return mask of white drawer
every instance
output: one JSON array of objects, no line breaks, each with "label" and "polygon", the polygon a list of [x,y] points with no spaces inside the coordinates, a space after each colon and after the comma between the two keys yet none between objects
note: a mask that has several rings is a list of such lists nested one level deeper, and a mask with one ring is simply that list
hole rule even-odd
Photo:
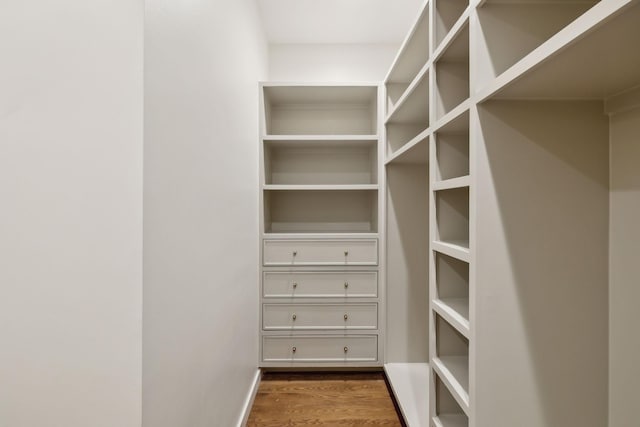
[{"label": "white drawer", "polygon": [[262,317],[264,330],[327,330],[377,329],[377,304],[373,303],[365,304],[263,304],[263,310]]},{"label": "white drawer", "polygon": [[325,272],[278,272],[270,271],[263,274],[263,298],[308,298],[331,297],[361,298],[366,297],[377,298],[377,272],[373,271]]},{"label": "white drawer", "polygon": [[285,337],[275,336],[263,336],[262,361],[268,362],[377,362],[377,335],[369,336],[344,336],[340,337],[322,336],[289,336]]},{"label": "white drawer", "polygon": [[377,239],[334,239],[312,240],[297,239],[285,240],[265,239],[263,243],[263,262],[265,266],[289,265],[378,265],[378,254]]}]

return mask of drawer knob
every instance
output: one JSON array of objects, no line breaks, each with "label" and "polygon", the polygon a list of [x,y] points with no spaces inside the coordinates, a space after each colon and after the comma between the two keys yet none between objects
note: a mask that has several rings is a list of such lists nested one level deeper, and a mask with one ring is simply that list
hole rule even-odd
[{"label": "drawer knob", "polygon": [[345,321],[348,320],[348,314],[344,314],[344,319]]},{"label": "drawer knob", "polygon": [[297,251],[293,251],[292,254],[294,257],[297,256]]},{"label": "drawer knob", "polygon": [[344,352],[347,353],[348,352],[348,348],[346,345],[344,348]]},{"label": "drawer knob", "polygon": [[345,257],[349,255],[349,251],[344,251],[344,253]]},{"label": "drawer knob", "polygon": [[292,285],[294,289],[297,288],[298,284],[297,282],[294,282]]},{"label": "drawer knob", "polygon": [[296,346],[292,347],[292,352],[295,353],[296,351],[296,347],[294,347]]},{"label": "drawer knob", "polygon": [[292,317],[293,320],[295,321],[297,317],[297,315],[295,314],[293,314]]},{"label": "drawer knob", "polygon": [[344,286],[345,289],[349,287],[349,283],[347,281],[346,283],[345,281]]}]

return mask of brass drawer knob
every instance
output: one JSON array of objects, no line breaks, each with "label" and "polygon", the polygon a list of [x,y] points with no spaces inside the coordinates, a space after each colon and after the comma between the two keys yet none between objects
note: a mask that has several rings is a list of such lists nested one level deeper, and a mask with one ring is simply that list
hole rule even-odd
[{"label": "brass drawer knob", "polygon": [[349,287],[349,283],[347,281],[346,283],[345,281],[344,286],[345,289]]},{"label": "brass drawer knob", "polygon": [[295,345],[293,348],[292,346],[292,352],[295,353],[297,349],[296,349]]},{"label": "brass drawer knob", "polygon": [[349,251],[344,251],[344,255],[345,257],[349,255]]},{"label": "brass drawer knob", "polygon": [[348,348],[346,345],[344,348],[344,352],[347,353],[348,352]]},{"label": "brass drawer knob", "polygon": [[295,321],[297,317],[297,315],[295,314],[293,314],[292,317],[293,320]]},{"label": "brass drawer knob", "polygon": [[297,288],[298,284],[297,282],[294,282],[292,285],[294,289]]},{"label": "brass drawer knob", "polygon": [[348,320],[348,314],[344,314],[344,319],[345,321]]},{"label": "brass drawer knob", "polygon": [[293,251],[292,254],[294,257],[297,256],[297,251]]}]

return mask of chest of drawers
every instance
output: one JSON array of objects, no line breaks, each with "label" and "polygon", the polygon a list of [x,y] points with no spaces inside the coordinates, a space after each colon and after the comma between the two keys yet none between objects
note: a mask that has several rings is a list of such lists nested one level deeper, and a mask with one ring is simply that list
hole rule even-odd
[{"label": "chest of drawers", "polygon": [[355,367],[380,366],[382,362],[382,352],[379,326],[381,322],[378,262],[378,240],[374,238],[350,239],[283,239],[263,239],[262,256],[263,263],[260,288],[260,366],[265,367]]}]

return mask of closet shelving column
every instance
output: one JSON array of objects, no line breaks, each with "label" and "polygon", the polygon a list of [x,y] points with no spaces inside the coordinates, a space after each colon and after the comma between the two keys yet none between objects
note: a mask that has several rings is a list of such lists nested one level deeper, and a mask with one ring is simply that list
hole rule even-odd
[{"label": "closet shelving column", "polygon": [[387,333],[384,369],[405,420],[410,427],[428,426],[429,357],[428,346],[428,266],[426,262],[429,244],[428,213],[428,144],[430,131],[429,124],[429,82],[431,70],[430,55],[430,24],[429,5],[427,1],[423,6],[392,65],[384,82],[385,94],[385,111],[386,223]]},{"label": "closet shelving column", "polygon": [[433,123],[429,154],[430,170],[430,254],[429,258],[430,332],[430,365],[432,370],[429,407],[431,427],[453,427],[473,425],[469,383],[473,376],[473,320],[471,307],[474,297],[474,287],[470,274],[473,258],[473,241],[470,231],[470,203],[473,189],[470,165],[469,113],[470,107],[470,40],[469,21],[471,9],[467,0],[434,0],[432,7],[434,36],[433,71],[431,78],[431,119]]},{"label": "closet shelving column", "polygon": [[379,139],[380,100],[378,84],[308,84],[264,83],[260,85],[261,101],[261,167],[260,230],[261,234],[260,335],[260,366],[267,368],[373,367],[382,365],[384,326],[384,281],[380,278],[379,245],[384,241],[379,222],[383,219],[382,198],[378,189],[385,179],[381,165],[382,149]]},{"label": "closet shelving column", "polygon": [[[614,231],[618,227],[628,234],[638,223],[618,223],[613,209],[616,189],[612,178],[617,170],[626,168],[615,161],[617,117],[624,117],[628,137],[637,139],[639,126],[636,110],[640,105],[640,54],[636,44],[640,38],[640,1],[619,0],[585,1],[486,1],[477,4],[471,36],[475,35],[473,108],[471,112],[472,172],[477,199],[473,203],[476,218],[473,278],[483,299],[475,303],[476,375],[474,407],[476,427],[567,425],[595,427],[633,424],[635,419],[612,421],[614,415],[607,394],[613,381],[607,372],[610,344],[608,301],[616,261]],[[626,165],[639,163],[638,156],[625,158]]]}]

